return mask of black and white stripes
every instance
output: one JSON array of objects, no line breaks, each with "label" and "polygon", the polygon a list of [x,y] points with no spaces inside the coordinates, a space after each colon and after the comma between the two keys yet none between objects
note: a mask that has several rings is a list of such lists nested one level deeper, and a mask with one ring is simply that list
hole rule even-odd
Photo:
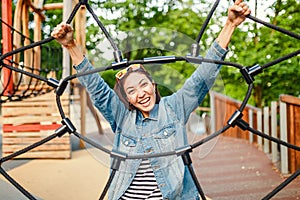
[{"label": "black and white stripes", "polygon": [[152,169],[148,159],[144,160],[143,159],[134,178],[131,184],[123,195],[120,199],[121,200],[137,200],[141,199],[146,200],[162,200],[162,193],[161,193],[155,178],[154,173]]}]

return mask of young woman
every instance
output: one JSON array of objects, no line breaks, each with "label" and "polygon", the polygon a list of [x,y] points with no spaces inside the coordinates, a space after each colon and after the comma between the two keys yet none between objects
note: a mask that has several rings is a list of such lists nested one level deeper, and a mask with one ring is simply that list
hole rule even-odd
[{"label": "young woman", "polygon": [[[191,112],[200,104],[214,82],[221,66],[216,64],[208,63],[202,63],[185,83],[182,88],[170,96],[160,98],[155,82],[141,64],[136,64],[120,71],[116,75],[117,82],[113,91],[97,73],[79,78],[80,82],[86,87],[93,102],[110,124],[115,134],[113,149],[129,154],[149,154],[173,151],[188,144],[185,126]],[[180,157],[173,156],[136,160],[129,159],[121,163],[120,170],[116,174],[109,191],[109,199],[156,199],[189,200],[200,199],[198,192],[190,173]],[[233,6],[228,9],[228,16],[225,25],[207,52],[206,58],[218,60],[223,60],[227,52],[228,45],[235,28],[243,22],[250,11],[246,4],[241,0],[236,0]],[[73,31],[70,25],[63,23],[56,27],[52,33],[53,37],[68,50],[77,71],[81,72],[93,69],[87,58],[82,54],[73,37]]]}]

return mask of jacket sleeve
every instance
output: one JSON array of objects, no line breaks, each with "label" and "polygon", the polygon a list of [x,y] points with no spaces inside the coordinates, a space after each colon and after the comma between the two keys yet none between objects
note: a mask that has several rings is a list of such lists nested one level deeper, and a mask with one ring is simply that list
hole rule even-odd
[{"label": "jacket sleeve", "polygon": [[[114,132],[116,128],[116,122],[127,110],[116,94],[101,77],[98,72],[84,76],[77,77],[80,82],[87,90],[92,101],[95,106],[102,114],[109,123]],[[83,58],[85,59],[78,65],[73,67],[79,72],[86,72],[95,68],[90,64],[87,58]]]},{"label": "jacket sleeve", "polygon": [[[199,105],[203,100],[209,91],[216,79],[221,67],[219,64],[203,62],[202,64],[198,66],[191,76],[187,79],[182,88],[168,98],[168,102],[178,115],[178,118],[185,123],[186,123],[189,117],[190,113],[194,111]],[[205,58],[209,59],[218,60],[224,60],[226,55],[228,51],[227,49],[223,49],[215,40],[208,50]]]}]

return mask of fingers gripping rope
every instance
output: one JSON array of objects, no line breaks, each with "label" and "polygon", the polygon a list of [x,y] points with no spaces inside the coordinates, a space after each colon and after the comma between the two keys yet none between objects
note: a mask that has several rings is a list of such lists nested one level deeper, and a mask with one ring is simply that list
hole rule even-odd
[{"label": "fingers gripping rope", "polygon": [[[1,166],[5,162],[31,150],[57,137],[60,137],[67,133],[75,135],[79,139],[81,139],[96,148],[110,155],[113,162],[111,166],[112,171],[108,181],[99,199],[103,199],[108,190],[116,172],[119,168],[121,162],[127,159],[136,159],[160,157],[176,155],[182,157],[184,163],[190,171],[201,198],[205,199],[204,193],[191,166],[192,161],[189,155],[193,149],[207,142],[220,135],[231,128],[237,126],[243,130],[247,130],[253,133],[284,146],[300,152],[300,147],[293,145],[260,132],[250,127],[242,118],[245,107],[250,97],[253,87],[254,78],[261,73],[265,69],[299,54],[300,49],[283,57],[261,66],[257,64],[251,67],[246,67],[236,63],[208,59],[199,57],[199,43],[210,19],[219,3],[219,0],[215,3],[200,31],[195,44],[192,45],[190,55],[179,57],[173,56],[169,56],[145,58],[142,60],[133,60],[131,61],[123,60],[122,53],[117,47],[110,36],[89,5],[87,0],[81,0],[74,8],[67,21],[70,24],[81,5],[85,5],[109,41],[114,50],[114,54],[115,62],[108,66],[95,69],[90,71],[69,76],[59,81],[52,78],[47,79],[32,73],[12,67],[3,63],[3,60],[10,56],[26,50],[53,41],[53,37],[22,47],[1,56],[0,61],[1,66],[5,67],[17,72],[37,79],[46,83],[55,89],[56,95],[56,100],[60,115],[62,119],[62,126],[56,130],[53,134],[42,140],[12,154],[0,159],[0,172],[5,178],[29,199],[35,199],[32,195],[11,177],[6,172]],[[243,77],[248,85],[248,89],[244,99],[239,109],[233,114],[224,127],[212,134],[191,145],[179,148],[173,151],[157,153],[149,155],[128,155],[121,152],[111,151],[80,134],[76,132],[76,128],[69,119],[65,117],[64,111],[61,105],[60,97],[64,92],[70,80],[83,76],[111,69],[115,70],[124,68],[132,64],[171,63],[181,61],[198,64],[203,62],[220,64],[230,66],[239,69]],[[247,18],[264,25],[270,28],[300,40],[300,36],[296,34],[276,26],[269,24],[249,15]],[[269,199],[279,192],[287,185],[293,181],[300,173],[299,169],[274,190],[263,199]]]}]

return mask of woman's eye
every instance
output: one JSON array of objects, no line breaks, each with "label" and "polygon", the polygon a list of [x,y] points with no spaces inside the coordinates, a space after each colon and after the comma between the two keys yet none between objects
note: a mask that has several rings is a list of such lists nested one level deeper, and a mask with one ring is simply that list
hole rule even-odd
[{"label": "woman's eye", "polygon": [[147,86],[149,84],[146,82],[144,82],[140,85],[143,87]]},{"label": "woman's eye", "polygon": [[134,90],[129,90],[126,92],[130,95],[133,95],[134,94]]}]

